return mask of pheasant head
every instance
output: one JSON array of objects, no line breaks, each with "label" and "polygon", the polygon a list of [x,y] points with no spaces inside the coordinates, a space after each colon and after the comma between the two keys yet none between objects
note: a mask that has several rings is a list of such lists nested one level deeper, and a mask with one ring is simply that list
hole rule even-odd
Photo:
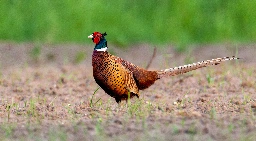
[{"label": "pheasant head", "polygon": [[105,36],[107,35],[106,31],[105,33],[96,32],[92,33],[92,34],[88,36],[89,39],[90,37],[95,44],[96,44],[94,50],[101,51],[106,51],[108,47],[107,46],[107,39],[106,41]]}]

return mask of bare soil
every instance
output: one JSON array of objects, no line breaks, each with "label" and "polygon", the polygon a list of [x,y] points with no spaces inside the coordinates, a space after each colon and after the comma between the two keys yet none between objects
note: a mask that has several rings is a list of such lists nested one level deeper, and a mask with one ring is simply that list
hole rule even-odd
[{"label": "bare soil", "polygon": [[[219,57],[238,55],[242,60],[226,62],[220,65],[197,70],[190,73],[158,80],[154,85],[140,93],[141,97],[132,99],[129,103],[124,102],[119,105],[101,89],[96,91],[99,86],[95,83],[92,75],[91,54],[94,46],[68,45],[44,45],[39,55],[33,55],[34,44],[19,44],[1,43],[0,49],[0,140],[125,140],[256,140],[256,45],[245,46],[233,45],[218,45],[193,48],[184,53],[176,53],[170,45],[157,49],[157,53],[149,69],[151,70],[162,69]],[[126,49],[110,48],[109,52],[121,57],[141,67],[145,67],[150,59],[154,49],[148,45],[141,45]],[[77,55],[82,53],[86,56],[81,62],[77,61]]]}]

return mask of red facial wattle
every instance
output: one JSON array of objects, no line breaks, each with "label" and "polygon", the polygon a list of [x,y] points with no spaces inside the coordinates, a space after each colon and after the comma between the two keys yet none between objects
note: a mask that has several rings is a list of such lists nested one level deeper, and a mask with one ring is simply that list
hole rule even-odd
[{"label": "red facial wattle", "polygon": [[102,35],[100,32],[94,32],[93,35],[93,41],[96,45],[97,44],[100,42]]},{"label": "red facial wattle", "polygon": [[91,38],[96,45],[99,44],[102,39],[104,39],[104,35],[105,36],[108,34],[106,32],[102,34],[103,33],[97,32],[95,32],[93,33],[87,37],[90,38]]},{"label": "red facial wattle", "polygon": [[93,40],[94,43],[97,44],[100,42],[100,37],[94,37]]}]

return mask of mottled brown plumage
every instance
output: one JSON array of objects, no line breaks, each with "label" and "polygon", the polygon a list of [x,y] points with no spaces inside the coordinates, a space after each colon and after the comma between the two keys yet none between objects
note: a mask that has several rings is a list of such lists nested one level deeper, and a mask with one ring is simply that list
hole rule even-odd
[{"label": "mottled brown plumage", "polygon": [[110,54],[106,51],[99,51],[95,50],[93,53],[92,57],[93,75],[97,84],[108,94],[113,97],[114,97],[117,102],[119,102],[124,99],[128,99],[128,93],[130,93],[130,97],[136,96],[139,97],[139,90],[141,90],[147,88],[151,85],[158,79],[158,75],[156,71],[148,71],[138,67],[118,57],[114,56]]},{"label": "mottled brown plumage", "polygon": [[106,51],[107,49],[107,42],[104,36],[106,36],[106,33],[102,34],[98,32],[95,32],[91,35],[87,37],[92,39],[96,45],[94,49],[92,57],[93,75],[96,82],[106,93],[115,98],[116,102],[120,102],[122,100],[126,100],[130,93],[130,97],[136,96],[139,97],[139,91],[147,88],[153,84],[157,80],[163,77],[176,75],[188,72],[193,70],[211,65],[217,65],[222,62],[227,60],[240,59],[235,57],[226,57],[209,60],[191,64],[186,65],[167,69],[159,71],[148,71],[120,58],[110,54]]}]

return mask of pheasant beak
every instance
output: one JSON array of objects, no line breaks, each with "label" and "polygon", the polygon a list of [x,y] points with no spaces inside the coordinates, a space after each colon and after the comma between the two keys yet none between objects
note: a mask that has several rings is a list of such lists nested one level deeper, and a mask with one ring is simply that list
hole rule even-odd
[{"label": "pheasant beak", "polygon": [[93,37],[93,35],[92,34],[87,37],[92,39]]}]

